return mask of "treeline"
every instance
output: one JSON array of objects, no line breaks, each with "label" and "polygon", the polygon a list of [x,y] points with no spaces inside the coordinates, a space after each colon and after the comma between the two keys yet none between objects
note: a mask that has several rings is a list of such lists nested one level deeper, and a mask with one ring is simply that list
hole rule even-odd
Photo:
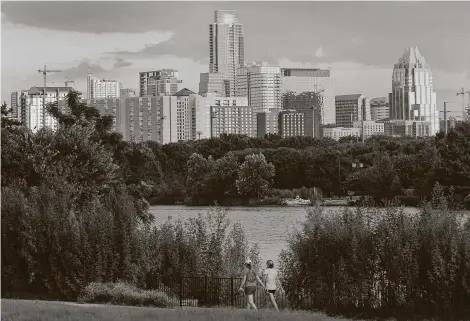
[{"label": "treeline", "polygon": [[[295,137],[283,139],[272,135],[262,139],[230,135],[204,140],[175,143],[162,146],[153,142],[141,143],[139,148],[146,148],[154,155],[161,172],[160,181],[146,179],[152,174],[141,169],[139,173],[135,172],[140,179],[157,183],[147,198],[153,204],[173,204],[180,201],[189,204],[209,205],[216,201],[220,204],[235,204],[246,203],[252,200],[260,201],[279,194],[278,190],[288,190],[314,187],[322,191],[324,197],[337,196],[345,196],[352,191],[356,195],[369,195],[378,203],[384,199],[391,200],[397,198],[404,204],[418,206],[422,199],[430,197],[434,183],[439,182],[448,191],[452,185],[456,203],[463,203],[466,196],[470,194],[470,148],[469,144],[470,130],[470,123],[461,123],[449,131],[446,137],[441,133],[434,137],[422,138],[396,138],[379,136],[370,138],[363,144],[347,138],[337,142],[330,139],[317,139],[309,137]],[[238,192],[236,185],[238,177],[237,162],[240,166],[246,161],[246,157],[253,154],[258,155],[262,154],[267,164],[274,165],[274,175],[269,180],[269,187],[259,194]],[[208,184],[201,183],[196,187],[188,183],[195,180],[192,175]],[[226,164],[228,171],[222,171],[224,179],[215,179]],[[363,167],[353,167],[352,163],[362,163]],[[470,206],[468,198],[465,206]],[[254,175],[251,180],[256,181]]]},{"label": "treeline", "polygon": [[342,213],[326,213],[319,207],[310,210],[302,227],[288,241],[288,249],[281,253],[280,258],[284,286],[290,303],[293,308],[323,311],[329,314],[358,318],[375,318],[405,320],[467,320],[470,315],[470,219],[468,214],[460,214],[451,209],[452,199],[444,195],[443,187],[436,183],[431,202],[425,203],[418,214],[408,214],[391,202],[385,209],[359,207],[355,209],[346,208]]},{"label": "treeline", "polygon": [[162,173],[158,159],[148,148],[123,142],[121,136],[112,132],[112,118],[99,115],[98,111],[80,103],[77,92],[72,92],[67,96],[71,114],[63,114],[54,106],[48,106],[49,112],[60,122],[57,131],[42,129],[34,133],[7,117],[8,113],[6,106],[2,105],[2,153],[1,252],[2,276],[1,285],[2,297],[19,298],[37,298],[59,300],[76,300],[82,290],[92,282],[112,283],[125,282],[144,288],[149,287],[157,276],[203,275],[212,276],[239,276],[244,260],[249,256],[259,266],[259,252],[256,245],[249,247],[240,223],[230,224],[226,211],[219,208],[184,222],[169,220],[161,226],[154,226],[146,198],[152,190],[153,186],[162,182]]}]

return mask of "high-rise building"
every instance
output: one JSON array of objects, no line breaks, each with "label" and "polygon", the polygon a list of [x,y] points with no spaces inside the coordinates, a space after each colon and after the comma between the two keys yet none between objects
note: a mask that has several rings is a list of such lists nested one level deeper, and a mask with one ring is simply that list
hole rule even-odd
[{"label": "high-rise building", "polygon": [[139,73],[140,86],[139,89],[139,94],[141,97],[146,96],[172,95],[179,91],[179,88],[182,82],[183,81],[178,79],[178,70],[172,69],[160,69],[162,70],[157,70],[142,72]]},{"label": "high-rise building", "polygon": [[[433,88],[433,79],[431,69],[419,51],[417,47],[407,47],[402,56],[394,66],[392,78],[392,91],[389,95],[390,105],[390,122],[397,121],[405,127],[415,128],[415,130],[399,130],[404,135],[435,135],[439,130],[439,114],[436,101],[436,94]],[[425,122],[420,124],[413,122]],[[429,131],[424,128],[429,127]]]},{"label": "high-rise building", "polygon": [[11,113],[9,116],[10,118],[15,119],[19,119],[19,111],[21,102],[20,97],[21,99],[21,95],[20,93],[16,91],[11,94],[11,104],[10,102]]},{"label": "high-rise building", "polygon": [[289,137],[305,136],[304,119],[304,113],[293,110],[281,110],[278,115],[278,125],[279,135],[284,138]]},{"label": "high-rise building", "polygon": [[88,106],[92,106],[98,109],[101,115],[110,115],[114,117],[113,130],[123,135],[123,139],[127,141],[138,142],[155,141],[161,144],[165,144],[173,142],[177,142],[177,116],[176,112],[177,100],[175,96],[148,96],[144,97],[131,97],[119,98],[83,100]]},{"label": "high-rise building", "polygon": [[280,109],[281,107],[281,72],[280,67],[271,65],[264,62],[254,62],[238,69],[236,81],[236,92],[238,97],[248,97],[248,105],[252,106],[254,114],[261,112],[269,112],[271,108]]},{"label": "high-rise building", "polygon": [[321,137],[321,125],[335,124],[335,100],[333,88],[330,76],[332,71],[312,68],[281,68],[281,75],[282,109],[292,109],[305,113],[305,135],[315,137]]},{"label": "high-rise building", "polygon": [[32,87],[28,90],[22,91],[20,101],[21,99],[20,115],[19,119],[23,124],[25,126],[35,132],[42,128],[46,127],[56,131],[58,123],[56,119],[49,114],[43,104],[43,93],[45,88],[45,104],[57,104],[61,110],[64,108],[64,101],[66,96],[72,88],[70,87]]},{"label": "high-rise building", "polygon": [[257,129],[257,138],[264,138],[268,134],[276,135],[279,133],[278,122],[278,117],[281,110],[279,109],[270,109],[270,112],[263,112],[257,113],[257,119],[256,123]]},{"label": "high-rise building", "polygon": [[371,120],[375,121],[384,119],[389,118],[389,114],[390,106],[389,102],[388,97],[378,97],[370,100]]},{"label": "high-rise building", "polygon": [[[206,139],[212,137],[212,133],[211,128],[213,119],[217,119],[218,114],[211,113],[211,107],[235,107],[240,106],[244,107],[249,106],[247,97],[220,97],[214,93],[208,93],[204,96],[194,95],[190,95],[190,102],[191,103],[195,121],[192,126],[192,139]],[[223,122],[221,117],[221,122],[219,127],[219,121],[215,121],[214,124],[217,128],[215,132],[224,131]],[[245,109],[238,110],[241,118],[244,118],[250,115]],[[247,127],[245,122],[243,122],[243,131],[239,130],[244,133],[248,127],[248,129],[252,128],[254,124],[251,124]],[[237,124],[242,125],[240,118],[236,123],[234,119],[229,125],[235,125]],[[229,113],[227,110],[227,116],[230,115],[235,117],[235,112]],[[229,124],[227,121],[227,127]]]},{"label": "high-rise building", "polygon": [[215,93],[221,97],[225,97],[226,95],[224,83],[223,74],[217,73],[201,73],[200,76],[199,91],[199,95],[203,96],[208,93]]},{"label": "high-rise building", "polygon": [[113,98],[120,98],[121,93],[122,85],[119,81],[115,80],[105,79],[99,79],[91,75],[90,70],[87,77],[87,99]]},{"label": "high-rise building", "polygon": [[251,106],[225,105],[210,107],[211,119],[211,137],[218,137],[222,134],[246,135],[249,137],[253,137],[254,132],[253,115]]},{"label": "high-rise building", "polygon": [[192,101],[192,97],[196,94],[189,89],[185,88],[172,95],[176,97],[177,108],[176,109],[176,117],[177,141],[185,141],[194,139],[192,125],[195,121],[195,113],[193,107]]},{"label": "high-rise building", "polygon": [[353,94],[349,95],[341,95],[335,96],[336,122],[336,127],[353,127],[353,122],[355,121],[370,120],[370,107],[369,100],[361,94]]},{"label": "high-rise building", "polygon": [[215,10],[215,16],[214,23],[209,25],[209,73],[219,73],[223,75],[224,87],[227,98],[235,95],[236,72],[238,68],[244,65],[244,49],[243,26],[239,21],[238,11],[234,10]]}]

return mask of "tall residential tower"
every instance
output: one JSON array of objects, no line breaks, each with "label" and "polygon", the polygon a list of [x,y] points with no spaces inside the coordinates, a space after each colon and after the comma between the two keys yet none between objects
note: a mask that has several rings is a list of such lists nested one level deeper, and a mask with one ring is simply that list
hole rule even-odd
[{"label": "tall residential tower", "polygon": [[417,47],[407,47],[398,62],[394,67],[392,78],[392,93],[389,95],[390,99],[390,122],[393,127],[399,126],[398,130],[393,129],[393,135],[431,136],[436,134],[439,130],[439,113],[436,103],[436,94],[433,88],[433,80],[431,69],[419,51]]},{"label": "tall residential tower", "polygon": [[235,96],[235,85],[236,73],[239,68],[244,65],[244,49],[243,26],[238,19],[238,11],[234,10],[216,10],[214,23],[209,25],[209,73],[219,73],[223,75],[223,80],[225,91],[227,97]]}]

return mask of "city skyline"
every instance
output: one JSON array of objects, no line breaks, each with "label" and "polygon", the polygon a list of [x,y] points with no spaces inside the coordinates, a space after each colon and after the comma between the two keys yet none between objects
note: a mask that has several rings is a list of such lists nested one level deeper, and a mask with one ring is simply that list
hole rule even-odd
[{"label": "city skyline", "polygon": [[[208,27],[214,21],[214,10],[238,10],[240,23],[244,25],[245,62],[260,61],[277,64],[282,68],[308,67],[331,68],[336,95],[361,93],[371,98],[387,96],[390,91],[394,63],[406,46],[417,46],[432,66],[438,109],[442,109],[442,101],[447,100],[455,103],[449,105],[451,110],[461,110],[461,98],[455,95],[460,88],[470,89],[470,32],[465,27],[465,14],[470,8],[470,3],[460,2],[447,3],[439,2],[389,2],[366,3],[342,2],[300,2],[296,3],[276,2],[232,2],[228,3],[214,2],[69,2],[24,2],[3,3],[2,10],[2,100],[9,102],[11,92],[42,85],[42,76],[36,70],[45,64],[51,68],[65,70],[61,73],[48,75],[48,81],[59,82],[67,77],[76,82],[74,87],[86,94],[86,76],[90,66],[93,75],[120,80],[126,88],[139,89],[139,71],[168,68],[178,69],[184,86],[197,93],[200,73],[208,71],[209,61]],[[118,24],[114,23],[121,14],[127,17]],[[99,10],[105,4],[108,10]],[[30,47],[34,48],[34,56],[30,52]]]}]

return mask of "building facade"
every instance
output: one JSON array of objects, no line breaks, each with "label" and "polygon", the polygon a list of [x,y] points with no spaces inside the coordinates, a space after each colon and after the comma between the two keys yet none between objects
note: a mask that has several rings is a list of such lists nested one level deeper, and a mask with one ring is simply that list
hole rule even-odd
[{"label": "building facade", "polygon": [[389,118],[389,114],[390,106],[388,97],[378,97],[370,100],[371,120],[376,121],[384,119]]},{"label": "building facade", "polygon": [[127,88],[123,88],[122,90],[121,88],[120,94],[121,98],[132,97],[136,97],[136,91],[132,89]]},{"label": "building facade", "polygon": [[122,85],[119,81],[115,80],[105,79],[99,79],[93,76],[89,73],[87,77],[87,99],[113,98],[120,98],[121,94]]},{"label": "building facade", "polygon": [[[433,78],[431,69],[419,51],[417,47],[406,47],[402,56],[394,66],[392,77],[392,91],[389,95],[390,105],[390,121],[397,121],[401,124],[407,124],[410,122],[420,122],[413,126],[417,129],[417,134],[424,133],[428,133],[428,135],[435,135],[439,130],[439,114],[436,101],[436,94],[433,88]],[[429,131],[420,128],[427,128],[422,122],[428,122]],[[410,131],[404,129],[403,133],[409,133]],[[402,125],[407,128],[411,125]]]},{"label": "building facade", "polygon": [[383,121],[379,121],[384,123],[384,131],[385,135],[393,137],[400,137],[407,136],[418,137],[431,136],[431,123],[424,121],[402,120],[387,120],[389,119]]},{"label": "building facade", "polygon": [[149,96],[145,97],[131,97],[111,99],[93,99],[84,101],[88,106],[92,106],[98,109],[101,115],[108,115],[113,116],[114,120],[113,125],[113,130],[121,134],[125,141],[137,142],[154,141],[161,144],[165,144],[177,141],[177,115],[176,111],[177,105],[177,100],[175,96]]},{"label": "building facade", "polygon": [[279,132],[278,124],[279,122],[279,114],[281,111],[281,109],[270,109],[270,112],[261,112],[256,115],[257,119],[256,124],[257,128],[256,132],[258,138],[264,138],[267,134],[277,135]]},{"label": "building facade", "polygon": [[283,138],[290,137],[305,136],[304,117],[304,113],[293,110],[281,110],[278,115],[278,123],[279,135]]},{"label": "building facade", "polygon": [[214,93],[218,94],[218,96],[222,97],[226,97],[225,87],[224,83],[223,74],[219,73],[200,73],[199,91],[199,95],[203,96],[209,93]]},{"label": "building facade", "polygon": [[361,94],[352,94],[350,95],[339,95],[335,97],[336,121],[336,127],[353,127],[353,121],[371,120],[371,116],[370,109],[369,99]]},{"label": "building facade", "polygon": [[237,72],[236,87],[237,97],[248,97],[248,105],[252,106],[254,114],[261,112],[269,112],[270,109],[281,109],[281,72],[280,67],[271,65],[264,62],[255,62],[239,68]]},{"label": "building facade", "polygon": [[[192,131],[192,139],[207,139],[212,137],[212,131],[211,129],[213,117],[218,116],[211,113],[211,107],[227,107],[248,106],[248,101],[246,97],[220,97],[215,93],[208,93],[204,96],[196,95],[190,95],[190,103],[192,107],[194,123],[191,125]],[[240,110],[240,117],[246,117],[246,113],[245,110]],[[218,121],[213,124],[218,124]]]},{"label": "building facade", "polygon": [[[305,114],[305,131],[306,135],[316,137],[321,137],[321,125],[335,124],[335,99],[333,87],[331,80],[331,71],[311,68],[281,68],[281,82],[282,104],[282,109],[294,109]],[[292,96],[298,96],[294,100]]]},{"label": "building facade", "polygon": [[172,69],[160,69],[162,70],[157,70],[142,72],[139,73],[139,94],[141,97],[146,96],[173,95],[180,90],[180,87],[183,81],[178,79],[179,75],[178,70]]},{"label": "building facade", "polygon": [[243,26],[239,21],[238,11],[234,10],[215,10],[214,23],[209,25],[209,73],[219,73],[223,75],[224,89],[227,97],[235,96],[236,72],[240,67],[244,65],[244,47]]},{"label": "building facade", "polygon": [[323,137],[328,137],[338,141],[340,138],[345,137],[355,137],[358,141],[361,134],[361,128],[355,128],[335,127],[328,127],[323,129]]},{"label": "building facade", "polygon": [[211,122],[211,137],[218,137],[222,134],[246,135],[249,137],[254,137],[253,112],[251,106],[238,106],[223,105],[219,106],[210,106]]},{"label": "building facade", "polygon": [[[23,124],[25,126],[35,132],[45,127],[56,130],[58,125],[57,120],[47,113],[47,111],[43,103],[44,101],[44,87],[31,87],[30,89],[21,93],[20,102],[19,119]],[[72,88],[70,87],[45,87],[45,102],[46,106],[49,104],[57,104],[61,110],[64,108],[64,101],[67,95]]]},{"label": "building facade", "polygon": [[384,123],[377,122],[369,120],[365,121],[357,121],[353,122],[353,128],[360,128],[361,130],[361,138],[363,134],[364,135],[364,139],[367,139],[373,136],[382,135],[384,135]]},{"label": "building facade", "polygon": [[16,119],[20,119],[19,111],[21,106],[21,93],[16,91],[11,93],[11,101],[10,103],[11,113],[9,116],[9,118]]},{"label": "building facade", "polygon": [[177,133],[177,141],[182,141],[193,140],[195,135],[194,133],[193,126],[196,120],[195,118],[196,116],[194,108],[193,100],[195,96],[195,93],[186,88],[185,88],[172,95],[176,97],[176,115],[177,121],[176,125]]}]

